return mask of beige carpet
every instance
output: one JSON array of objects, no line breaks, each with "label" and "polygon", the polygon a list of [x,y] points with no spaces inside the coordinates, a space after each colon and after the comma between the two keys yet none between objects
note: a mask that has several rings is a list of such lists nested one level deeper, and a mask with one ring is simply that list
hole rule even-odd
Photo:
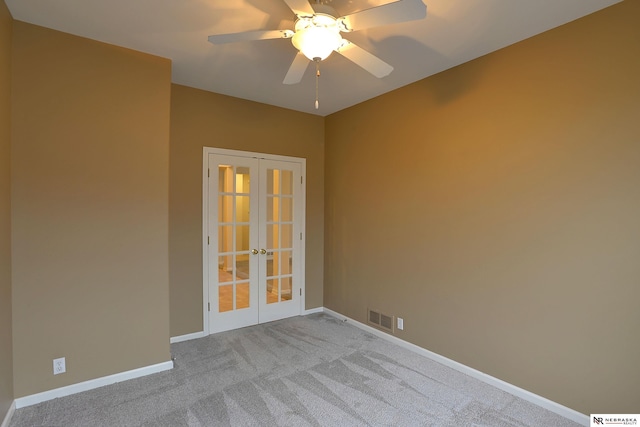
[{"label": "beige carpet", "polygon": [[177,366],[172,370],[20,409],[15,412],[10,427],[57,426],[453,426],[536,426],[573,427],[577,424],[498,389],[432,361],[324,314],[313,314],[251,327],[172,345]]}]

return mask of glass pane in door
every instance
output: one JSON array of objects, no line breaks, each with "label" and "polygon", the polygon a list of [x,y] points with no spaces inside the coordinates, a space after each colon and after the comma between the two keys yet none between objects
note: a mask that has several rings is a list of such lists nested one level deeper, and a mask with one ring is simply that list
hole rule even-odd
[{"label": "glass pane in door", "polygon": [[236,284],[236,309],[249,308],[249,282],[244,282]]},{"label": "glass pane in door", "polygon": [[281,264],[280,272],[282,276],[289,275],[292,273],[292,263],[293,259],[291,251],[283,251],[281,252],[280,253],[279,260]]},{"label": "glass pane in door", "polygon": [[268,279],[266,284],[267,288],[267,304],[277,303],[278,301],[279,287],[279,281],[276,279]]},{"label": "glass pane in door", "polygon": [[283,221],[292,221],[293,219],[293,209],[292,205],[293,199],[290,197],[284,197],[286,198],[282,198],[282,204],[280,214],[282,218]]},{"label": "glass pane in door", "polygon": [[293,195],[293,172],[290,170],[281,170],[280,172],[281,180],[281,184],[280,193],[284,195],[289,195],[289,196]]},{"label": "glass pane in door", "polygon": [[283,277],[281,280],[281,299],[284,301],[288,301],[292,299],[292,278],[290,277]]},{"label": "glass pane in door", "polygon": [[288,249],[292,248],[293,242],[293,224],[283,224],[280,226],[280,230],[279,247],[281,248]]},{"label": "glass pane in door", "polygon": [[233,310],[233,285],[220,285],[218,289],[219,307],[219,312],[225,312]]}]

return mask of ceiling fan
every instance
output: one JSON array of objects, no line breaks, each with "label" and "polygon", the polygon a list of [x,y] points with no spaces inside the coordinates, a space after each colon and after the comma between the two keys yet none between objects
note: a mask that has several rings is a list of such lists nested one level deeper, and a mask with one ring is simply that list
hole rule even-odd
[{"label": "ceiling fan", "polygon": [[317,2],[312,4],[307,0],[283,0],[297,17],[294,30],[268,30],[252,31],[228,34],[212,35],[207,38],[213,44],[284,38],[290,39],[298,51],[284,79],[283,84],[295,84],[300,82],[306,70],[310,60],[318,64],[334,51],[339,53],[375,76],[381,78],[391,73],[393,67],[374,55],[343,38],[341,34],[373,27],[423,19],[426,15],[426,7],[422,0],[400,0],[340,17],[331,6]]}]

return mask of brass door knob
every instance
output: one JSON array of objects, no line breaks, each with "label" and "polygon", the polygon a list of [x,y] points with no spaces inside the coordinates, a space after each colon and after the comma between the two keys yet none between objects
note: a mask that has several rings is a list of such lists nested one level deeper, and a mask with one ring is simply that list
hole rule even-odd
[{"label": "brass door knob", "polygon": [[264,249],[262,249],[261,248],[260,253],[264,255],[265,254],[268,252]]},{"label": "brass door knob", "polygon": [[257,249],[253,249],[251,250],[252,254],[256,255],[254,254],[258,254],[258,250]]}]

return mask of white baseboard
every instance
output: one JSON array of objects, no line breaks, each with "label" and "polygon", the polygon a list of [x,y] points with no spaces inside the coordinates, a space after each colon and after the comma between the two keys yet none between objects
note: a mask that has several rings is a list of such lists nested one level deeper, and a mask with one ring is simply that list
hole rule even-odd
[{"label": "white baseboard", "polygon": [[3,421],[0,425],[0,427],[8,427],[11,421],[11,420],[16,408],[16,404],[15,400],[14,400],[9,408],[9,409],[5,416]]},{"label": "white baseboard", "polygon": [[[190,340],[202,338],[208,335],[203,331],[197,332],[169,338],[171,344]],[[307,315],[317,313],[322,313],[324,310],[323,306],[310,309],[302,311],[304,312],[300,315]]]},{"label": "white baseboard", "polygon": [[477,379],[520,398],[564,417],[585,426],[589,426],[589,417],[586,415],[538,395],[477,370],[406,341],[357,321],[332,310],[324,308],[323,312],[339,319],[350,323],[357,327],[377,336],[421,355],[441,364]]},{"label": "white baseboard", "polygon": [[173,337],[170,338],[170,344],[186,341],[205,337],[206,335],[204,331],[193,333],[192,333],[179,336]]},{"label": "white baseboard", "polygon": [[317,308],[308,309],[303,311],[302,315],[307,315],[317,313],[321,313],[325,311],[324,307],[315,307]]},{"label": "white baseboard", "polygon": [[66,396],[112,384],[168,370],[173,369],[173,361],[168,361],[157,364],[94,379],[47,391],[15,399],[15,408],[17,409],[33,405],[57,398]]}]

